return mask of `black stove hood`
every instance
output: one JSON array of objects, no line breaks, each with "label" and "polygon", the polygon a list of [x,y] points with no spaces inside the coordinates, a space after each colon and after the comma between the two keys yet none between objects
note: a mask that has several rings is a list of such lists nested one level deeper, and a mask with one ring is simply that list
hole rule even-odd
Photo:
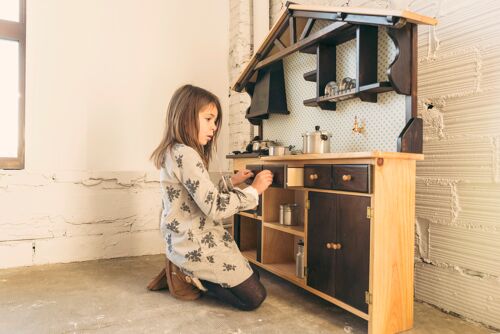
[{"label": "black stove hood", "polygon": [[256,83],[253,91],[247,90],[252,97],[250,108],[248,109],[245,117],[251,121],[255,121],[259,122],[263,119],[268,119],[270,114],[290,114],[287,108],[283,64],[281,60],[267,67],[259,70]]}]

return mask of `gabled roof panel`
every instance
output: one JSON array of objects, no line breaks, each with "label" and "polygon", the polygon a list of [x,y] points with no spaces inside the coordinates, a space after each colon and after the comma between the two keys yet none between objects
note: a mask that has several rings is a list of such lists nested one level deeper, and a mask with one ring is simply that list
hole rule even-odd
[{"label": "gabled roof panel", "polygon": [[[405,10],[397,10],[373,8],[351,7],[336,7],[316,6],[288,3],[262,43],[256,51],[233,86],[233,90],[237,91],[241,91],[245,88],[246,84],[254,78],[257,64],[266,58],[279,52],[285,49],[292,51],[300,48],[298,43],[304,41],[307,34],[305,31],[314,20],[324,16],[331,20],[349,24],[354,21],[359,17],[371,17],[374,21],[370,24],[376,24],[380,22],[394,23],[394,26],[402,22],[403,24],[407,22],[415,24],[436,25],[437,21],[436,19]],[[292,26],[293,35],[291,32],[290,25],[290,20],[294,23]],[[291,35],[296,41],[292,41]]]}]

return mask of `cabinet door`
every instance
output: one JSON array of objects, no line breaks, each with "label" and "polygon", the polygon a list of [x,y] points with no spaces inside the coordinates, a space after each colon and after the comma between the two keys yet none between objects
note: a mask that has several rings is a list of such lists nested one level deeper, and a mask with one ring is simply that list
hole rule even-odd
[{"label": "cabinet door", "polygon": [[368,291],[369,275],[370,222],[367,216],[367,209],[370,205],[370,198],[366,197],[342,195],[337,195],[337,208],[338,208],[336,225],[337,241],[342,247],[335,251],[336,256],[335,267],[335,297],[364,312],[368,312],[368,306],[365,302],[364,292]]},{"label": "cabinet door", "polygon": [[308,225],[307,256],[307,284],[313,288],[332,296],[335,296],[335,253],[326,247],[327,243],[331,243],[336,241],[335,217],[335,195],[326,193],[314,192],[309,192],[310,207],[308,213]]}]

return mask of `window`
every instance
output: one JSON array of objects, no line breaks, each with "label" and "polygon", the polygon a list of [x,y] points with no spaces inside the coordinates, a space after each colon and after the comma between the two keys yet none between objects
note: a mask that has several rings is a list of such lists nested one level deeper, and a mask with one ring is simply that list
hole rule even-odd
[{"label": "window", "polygon": [[25,0],[0,0],[0,169],[24,169],[24,154],[25,150],[24,141],[25,77],[25,59],[26,21],[25,17],[26,9]]}]

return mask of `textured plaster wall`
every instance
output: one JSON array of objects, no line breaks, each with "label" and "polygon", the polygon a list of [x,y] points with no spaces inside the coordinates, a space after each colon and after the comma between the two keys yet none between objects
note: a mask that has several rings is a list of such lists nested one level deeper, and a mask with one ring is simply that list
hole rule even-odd
[{"label": "textured plaster wall", "polygon": [[[219,96],[225,111],[222,138],[228,138],[228,107],[227,88],[229,84],[227,70],[228,52],[229,1],[201,1],[75,0],[27,0],[26,143],[26,169],[19,171],[0,170],[0,268],[160,253],[164,252],[164,243],[158,230],[160,202],[158,173],[147,159],[163,133],[165,111],[171,94],[180,84],[191,83],[207,88]],[[220,143],[219,161],[227,150],[227,140]],[[218,19],[206,23],[206,17]],[[215,170],[224,168],[215,164]]]},{"label": "textured plaster wall", "polygon": [[[492,0],[471,1],[418,0],[411,2],[410,10],[438,18],[440,24],[434,28],[419,26],[419,44],[418,93],[419,115],[424,121],[424,145],[425,161],[417,163],[415,297],[445,310],[496,328],[500,328],[500,137],[498,133],[500,126],[500,27],[497,22],[500,11],[500,3]],[[233,67],[233,81],[251,55],[251,39],[241,35],[242,31],[230,30],[231,40],[243,41],[240,55],[241,67]],[[270,22],[274,23],[282,10],[285,0],[270,0]],[[360,1],[348,1],[350,6],[387,7],[387,1]],[[336,6],[345,4],[347,1],[303,0],[298,3]],[[230,109],[233,116],[240,117],[247,105],[246,100]],[[232,11],[231,20],[246,21]]]}]

